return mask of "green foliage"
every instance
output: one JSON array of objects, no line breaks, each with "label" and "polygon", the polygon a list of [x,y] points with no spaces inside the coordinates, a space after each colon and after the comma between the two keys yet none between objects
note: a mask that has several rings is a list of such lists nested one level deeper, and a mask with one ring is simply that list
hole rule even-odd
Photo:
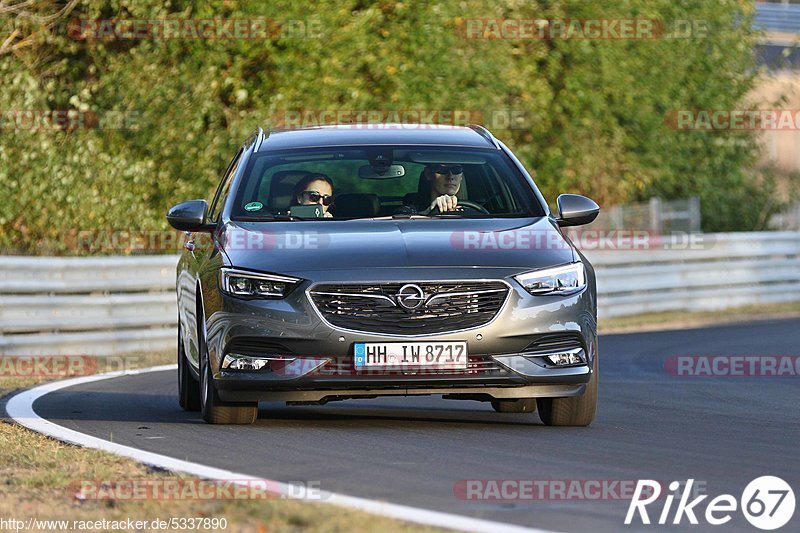
[{"label": "green foliage", "polygon": [[[53,109],[91,112],[112,127],[63,131],[24,131],[4,124],[0,132],[0,249],[37,253],[69,252],[62,235],[69,230],[116,229],[166,229],[164,214],[171,204],[194,197],[209,197],[234,150],[253,128],[288,110],[468,110],[488,115],[513,111],[524,118],[512,128],[493,130],[517,152],[549,199],[562,192],[584,193],[607,205],[657,195],[670,199],[700,194],[709,229],[750,229],[758,224],[743,212],[755,202],[769,202],[770,190],[751,173],[758,149],[752,135],[674,131],[664,122],[668,112],[684,109],[736,109],[753,83],[753,34],[749,24],[749,3],[732,0],[711,3],[669,0],[486,2],[472,0],[419,3],[389,1],[251,2],[212,1],[201,5],[181,0],[87,0],[54,24],[13,11],[2,15],[0,41],[17,46],[0,51],[0,111]],[[299,39],[287,34],[266,39],[172,40],[76,40],[68,35],[68,19],[258,18],[301,22],[322,33]],[[709,31],[706,37],[641,40],[524,40],[464,38],[464,26],[470,18],[660,19],[669,29],[679,20],[703,20]]]}]

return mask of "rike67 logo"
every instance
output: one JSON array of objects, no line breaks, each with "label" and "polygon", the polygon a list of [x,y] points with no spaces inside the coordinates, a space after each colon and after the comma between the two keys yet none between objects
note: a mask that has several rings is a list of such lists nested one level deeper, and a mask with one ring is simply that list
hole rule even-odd
[{"label": "rike67 logo", "polygon": [[[674,481],[668,485],[669,492],[663,500],[663,506],[655,519],[658,525],[680,525],[684,517],[691,525],[698,525],[698,514],[710,525],[722,525],[728,523],[739,508],[750,525],[762,530],[775,530],[787,524],[791,519],[795,510],[795,495],[790,485],[780,478],[773,476],[762,476],[751,481],[745,488],[739,500],[729,494],[723,494],[715,497],[705,504],[705,511],[701,512],[701,505],[708,496],[700,495],[690,500],[694,479],[688,479],[685,484]],[[647,507],[661,498],[661,484],[654,480],[638,480],[637,485],[624,522],[627,526],[632,524],[636,515],[642,524],[649,525],[651,520]],[[675,499],[679,500],[673,514],[672,506]],[[677,492],[681,486],[686,486],[681,493]]]}]

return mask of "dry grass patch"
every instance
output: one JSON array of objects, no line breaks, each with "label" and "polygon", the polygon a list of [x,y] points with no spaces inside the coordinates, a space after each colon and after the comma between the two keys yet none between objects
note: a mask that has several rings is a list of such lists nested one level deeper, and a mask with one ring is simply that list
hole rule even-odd
[{"label": "dry grass patch", "polygon": [[686,329],[708,326],[776,319],[800,318],[800,302],[788,302],[779,304],[759,305],[752,305],[716,311],[690,312],[684,312],[676,311],[644,314],[599,320],[599,332],[605,334],[616,333]]}]

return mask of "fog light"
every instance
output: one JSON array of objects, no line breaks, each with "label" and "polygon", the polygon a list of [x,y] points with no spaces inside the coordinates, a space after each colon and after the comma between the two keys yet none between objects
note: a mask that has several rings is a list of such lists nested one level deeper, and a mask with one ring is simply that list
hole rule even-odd
[{"label": "fog light", "polygon": [[584,363],[583,352],[582,348],[559,353],[551,354],[546,356],[549,362],[557,366],[575,365]]},{"label": "fog light", "polygon": [[228,366],[229,369],[240,370],[253,370],[255,371],[260,370],[269,364],[268,360],[249,358],[240,358],[232,361]]},{"label": "fog light", "polygon": [[236,354],[227,354],[224,359],[222,365],[223,369],[251,371],[258,371],[268,367],[271,361],[280,361],[287,363],[295,360],[295,358],[286,358],[278,356],[259,357]]}]

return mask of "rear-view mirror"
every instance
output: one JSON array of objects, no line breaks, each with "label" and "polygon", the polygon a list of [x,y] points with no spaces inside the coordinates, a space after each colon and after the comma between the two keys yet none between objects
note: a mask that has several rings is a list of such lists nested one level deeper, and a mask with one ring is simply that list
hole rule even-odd
[{"label": "rear-view mirror", "polygon": [[359,168],[358,174],[360,179],[390,179],[399,178],[405,175],[405,169],[402,165],[396,164],[388,165],[384,167],[366,165]]}]

